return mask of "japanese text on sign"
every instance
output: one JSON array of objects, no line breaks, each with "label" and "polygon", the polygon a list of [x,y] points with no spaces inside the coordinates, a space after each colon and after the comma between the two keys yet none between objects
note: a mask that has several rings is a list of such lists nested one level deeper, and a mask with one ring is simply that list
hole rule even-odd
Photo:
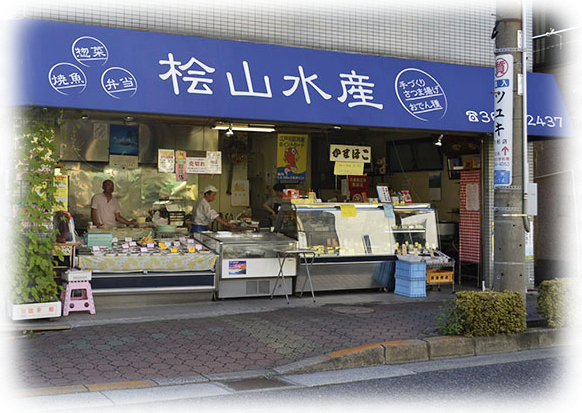
[{"label": "japanese text on sign", "polygon": [[367,163],[371,162],[371,147],[367,146],[356,146],[344,145],[330,144],[330,161],[349,162],[354,162]]},{"label": "japanese text on sign", "polygon": [[494,122],[493,134],[494,144],[494,186],[509,186],[512,182],[513,119],[513,56],[509,54],[497,56],[496,61],[495,73],[494,106],[493,118]]}]

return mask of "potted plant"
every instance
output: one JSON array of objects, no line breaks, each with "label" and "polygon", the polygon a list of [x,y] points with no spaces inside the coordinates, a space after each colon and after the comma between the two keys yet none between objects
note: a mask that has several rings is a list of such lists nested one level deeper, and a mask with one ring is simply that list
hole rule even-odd
[{"label": "potted plant", "polygon": [[14,157],[12,177],[14,199],[11,226],[12,232],[11,283],[8,313],[13,320],[53,317],[61,316],[60,288],[55,281],[55,259],[62,259],[62,253],[56,248],[56,231],[53,224],[53,216],[60,207],[56,197],[55,173],[56,159],[54,135],[62,117],[60,110],[41,108],[26,108],[16,122]]}]

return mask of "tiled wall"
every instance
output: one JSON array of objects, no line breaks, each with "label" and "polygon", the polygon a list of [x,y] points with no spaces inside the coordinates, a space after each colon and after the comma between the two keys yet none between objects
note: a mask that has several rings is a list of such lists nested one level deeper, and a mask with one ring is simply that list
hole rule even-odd
[{"label": "tiled wall", "polygon": [[110,0],[82,1],[30,0],[13,6],[18,17],[55,20],[75,23],[207,37],[340,51],[481,66],[493,66],[495,42],[490,38],[495,21],[495,0],[403,1],[385,0],[335,1],[323,0],[313,1],[297,0],[293,1],[259,0],[252,1],[236,0],[192,1]]}]

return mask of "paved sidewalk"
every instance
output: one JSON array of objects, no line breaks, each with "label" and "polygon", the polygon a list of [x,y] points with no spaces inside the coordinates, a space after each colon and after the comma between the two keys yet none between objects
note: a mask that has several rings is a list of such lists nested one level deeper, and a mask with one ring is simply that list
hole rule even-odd
[{"label": "paved sidewalk", "polygon": [[[437,335],[437,317],[446,301],[453,299],[449,289],[439,292],[430,292],[427,298],[406,298],[391,293],[327,294],[318,296],[315,303],[308,297],[292,297],[289,305],[281,298],[234,299],[215,302],[201,302],[184,305],[162,305],[139,308],[97,309],[97,314],[77,313],[43,324],[48,327],[62,330],[35,332],[28,336],[4,335],[14,346],[14,356],[11,365],[17,389],[47,389],[82,385],[89,388],[106,384],[151,381],[161,384],[182,380],[191,382],[213,375],[271,369],[309,358],[368,343],[424,338]],[[528,318],[537,318],[534,294],[528,294]]]}]

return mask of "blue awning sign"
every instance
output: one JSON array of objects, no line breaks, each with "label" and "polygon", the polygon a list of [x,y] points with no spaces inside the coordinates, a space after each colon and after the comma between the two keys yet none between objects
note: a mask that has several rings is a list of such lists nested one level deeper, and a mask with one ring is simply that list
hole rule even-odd
[{"label": "blue awning sign", "polygon": [[[245,119],[250,121],[287,122],[480,133],[492,133],[494,114],[493,88],[505,86],[492,82],[492,68],[478,67],[233,41],[38,20],[23,19],[4,23],[0,30],[15,30],[22,44],[14,49],[19,93],[11,97],[13,106],[29,105],[216,118],[221,119]],[[533,73],[528,75],[528,133],[532,135],[564,137],[574,136],[573,129],[553,75]]]}]

